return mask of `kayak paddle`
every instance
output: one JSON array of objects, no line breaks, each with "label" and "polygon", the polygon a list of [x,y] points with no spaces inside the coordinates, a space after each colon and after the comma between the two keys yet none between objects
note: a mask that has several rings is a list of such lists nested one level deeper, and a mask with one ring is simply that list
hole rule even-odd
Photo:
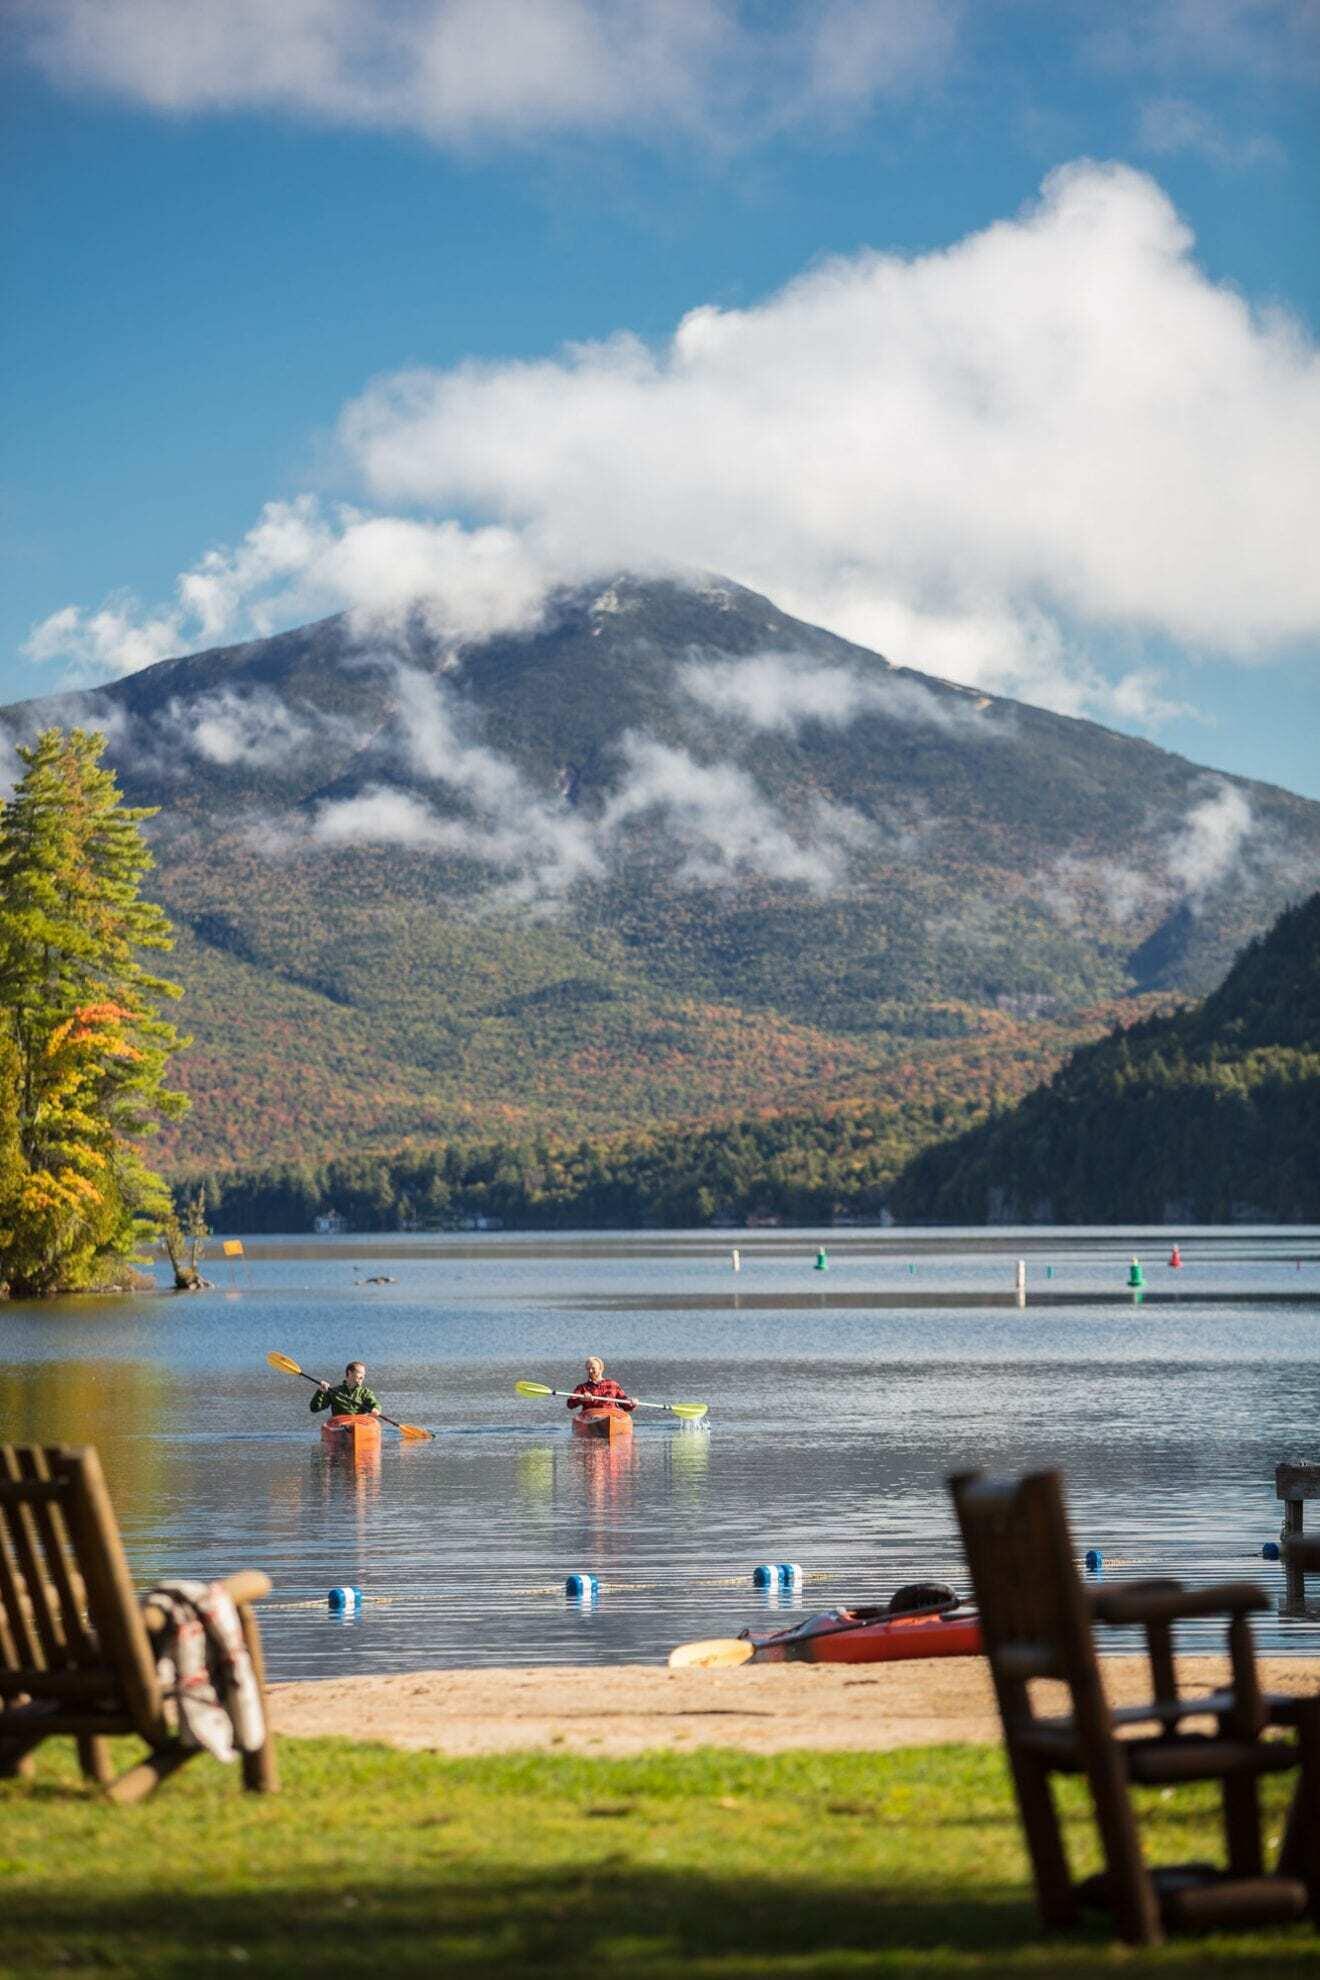
[{"label": "kayak paddle", "polygon": [[730,1668],[742,1665],[754,1657],[754,1645],[745,1639],[726,1639],[701,1640],[682,1644],[671,1651],[667,1660],[670,1668]]},{"label": "kayak paddle", "polygon": [[[698,1420],[707,1416],[709,1405],[705,1403],[682,1402],[678,1403],[665,1403],[643,1402],[629,1397],[619,1398],[601,1398],[601,1403],[628,1401],[639,1407],[664,1411],[686,1420]],[[515,1391],[523,1397],[566,1397],[573,1392],[560,1391],[543,1384],[525,1380],[515,1382]]]},{"label": "kayak paddle", "polygon": [[[292,1358],[271,1350],[266,1357],[268,1364],[277,1369],[306,1379],[321,1387],[331,1387],[305,1371]],[[377,1412],[383,1421],[398,1429],[405,1440],[431,1440],[434,1433],[419,1426],[403,1423]]]}]

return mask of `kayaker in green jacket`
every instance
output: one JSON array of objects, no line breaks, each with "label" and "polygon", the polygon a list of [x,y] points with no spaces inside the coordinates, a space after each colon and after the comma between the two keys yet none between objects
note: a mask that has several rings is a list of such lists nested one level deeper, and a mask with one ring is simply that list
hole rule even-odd
[{"label": "kayaker in green jacket", "polygon": [[313,1413],[329,1408],[334,1416],[361,1414],[379,1414],[379,1404],[373,1392],[365,1386],[366,1367],[361,1361],[347,1364],[343,1381],[332,1388],[326,1383],[320,1382],[310,1401],[310,1409]]}]

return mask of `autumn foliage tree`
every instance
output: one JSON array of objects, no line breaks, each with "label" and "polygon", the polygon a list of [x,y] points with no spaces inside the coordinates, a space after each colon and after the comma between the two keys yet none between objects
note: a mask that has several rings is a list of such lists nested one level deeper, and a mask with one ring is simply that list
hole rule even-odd
[{"label": "autumn foliage tree", "polygon": [[146,1165],[138,1144],[162,1118],[178,1118],[187,1100],[164,1084],[170,1058],[186,1042],[159,1011],[180,989],[143,965],[141,952],[169,950],[173,938],[164,912],[139,894],[142,879],[153,863],[139,826],[152,812],[124,806],[114,775],[102,766],[103,736],[51,728],[19,752],[25,771],[0,816],[0,1279],[14,1295],[38,1295],[122,1282],[128,1259],[171,1209],[168,1190]]}]

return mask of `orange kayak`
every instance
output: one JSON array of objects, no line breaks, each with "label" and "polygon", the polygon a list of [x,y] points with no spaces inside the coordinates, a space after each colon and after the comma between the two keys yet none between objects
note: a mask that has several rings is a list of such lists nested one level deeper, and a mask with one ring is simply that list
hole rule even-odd
[{"label": "orange kayak", "polygon": [[808,1619],[791,1628],[770,1632],[745,1629],[740,1635],[755,1646],[753,1661],[792,1661],[861,1663],[982,1654],[980,1618],[972,1611],[962,1609],[895,1614],[887,1609],[835,1609]]},{"label": "orange kayak", "polygon": [[610,1409],[583,1409],[572,1413],[572,1431],[575,1436],[611,1441],[632,1436],[633,1427],[631,1415],[625,1411]]},{"label": "orange kayak", "polygon": [[326,1449],[353,1455],[377,1451],[381,1446],[381,1426],[379,1417],[369,1414],[333,1416],[321,1426],[321,1440]]}]

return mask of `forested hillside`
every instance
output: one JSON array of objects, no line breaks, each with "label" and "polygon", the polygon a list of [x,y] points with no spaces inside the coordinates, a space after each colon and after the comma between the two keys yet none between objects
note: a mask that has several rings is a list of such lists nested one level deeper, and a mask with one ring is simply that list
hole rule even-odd
[{"label": "forested hillside", "polygon": [[457,1144],[384,1156],[360,1156],[187,1178],[184,1193],[202,1189],[207,1219],[224,1233],[307,1231],[318,1213],[335,1210],[357,1231],[449,1227],[479,1215],[519,1228],[680,1227],[761,1216],[791,1223],[827,1223],[836,1213],[878,1219],[894,1176],[916,1149],[979,1118],[973,1103],[950,1108],[909,1104],[850,1106],[707,1127],[567,1142]]},{"label": "forested hillside", "polygon": [[918,1156],[895,1182],[890,1205],[899,1219],[959,1222],[994,1220],[1058,1222],[1320,1220],[1320,893],[1284,913],[1267,936],[1249,943],[1220,987],[1197,1006],[1150,1019],[1074,1053],[1049,1082],[1013,1108]]},{"label": "forested hillside", "polygon": [[1320,874],[1320,805],[1258,783],[1221,776],[1147,742],[918,673],[791,618],[765,599],[720,580],[623,577],[548,598],[534,625],[460,646],[438,641],[422,620],[368,629],[337,618],[245,646],[167,660],[87,695],[0,711],[11,736],[59,719],[102,728],[129,800],[158,806],[152,888],[175,925],[183,1023],[196,1041],[180,1065],[193,1110],[153,1150],[177,1172],[430,1143],[599,1137],[851,1102],[980,1105],[1015,1099],[1097,1028],[1096,1008],[1133,996],[1200,993],[1216,982],[1236,949]]}]

